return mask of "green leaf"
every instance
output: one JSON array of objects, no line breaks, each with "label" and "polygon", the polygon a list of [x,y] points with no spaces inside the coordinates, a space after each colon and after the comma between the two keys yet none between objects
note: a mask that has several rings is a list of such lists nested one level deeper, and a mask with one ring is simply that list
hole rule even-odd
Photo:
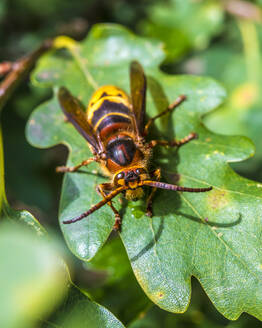
[{"label": "green leaf", "polygon": [[97,274],[105,279],[99,281],[97,286],[92,285],[91,293],[93,298],[107,307],[124,323],[128,323],[140,316],[140,313],[153,304],[146,296],[136,280],[127,255],[122,242],[120,238],[111,238],[90,262],[85,262],[85,268],[88,270],[92,270],[94,275]]},{"label": "green leaf", "polygon": [[70,291],[66,300],[62,307],[58,311],[55,318],[51,318],[51,323],[43,326],[49,328],[55,327],[72,328],[72,327],[77,328],[87,327],[98,328],[125,328],[116,318],[112,313],[102,306],[92,301],[83,293],[75,287],[71,287]]},{"label": "green leaf", "polygon": [[189,51],[193,49],[199,50],[207,47],[211,38],[219,33],[222,29],[222,25],[224,16],[222,4],[218,1],[210,0],[199,1],[187,0],[171,0],[164,6],[159,2],[147,7],[148,17],[140,25],[140,29],[144,35],[156,38],[164,42],[167,55],[166,61],[171,61],[178,59]]},{"label": "green leaf", "polygon": [[0,299],[0,323],[1,327],[10,328],[25,328],[34,327],[40,318],[49,314],[62,299],[67,289],[68,274],[63,261],[59,255],[58,246],[54,243],[38,237],[33,231],[20,224],[8,223],[1,223],[0,228],[0,256],[1,260],[0,281],[1,296]]},{"label": "green leaf", "polygon": [[[179,173],[179,184],[192,187],[204,187],[212,185],[214,190],[206,193],[177,193],[159,190],[156,195],[154,205],[154,215],[152,220],[144,215],[145,207],[144,202],[123,204],[118,206],[124,214],[121,236],[136,277],[138,281],[150,299],[163,309],[173,312],[184,312],[187,308],[190,300],[191,288],[190,280],[192,275],[199,280],[205,291],[220,312],[230,319],[236,319],[244,311],[262,319],[262,289],[261,285],[262,271],[260,248],[261,220],[261,184],[247,180],[239,176],[229,167],[228,162],[235,162],[250,157],[254,152],[253,143],[248,138],[216,135],[205,128],[201,121],[202,116],[221,104],[225,97],[225,91],[219,84],[210,78],[193,76],[172,76],[162,73],[157,67],[164,58],[160,43],[137,37],[125,29],[114,25],[96,25],[82,43],[64,42],[71,52],[71,56],[57,52],[44,57],[40,62],[33,76],[34,81],[41,85],[65,86],[86,105],[96,85],[115,84],[128,92],[129,88],[128,70],[130,61],[136,59],[142,63],[148,78],[147,113],[150,118],[163,109],[179,95],[185,94],[188,98],[174,113],[156,124],[153,135],[171,140],[175,135],[179,140],[194,130],[200,137],[177,150],[173,149],[157,149],[154,155],[154,163],[162,168],[163,178],[174,184]],[[76,256],[87,261],[93,257],[106,240],[113,226],[114,219],[109,207],[104,206],[85,220],[69,225],[63,225],[62,220],[72,218],[85,211],[93,204],[102,199],[95,193],[95,184],[106,181],[93,171],[98,167],[92,163],[83,173],[66,174],[63,184],[59,218],[64,236],[69,247]],[[27,126],[27,136],[29,141],[37,147],[50,147],[60,142],[68,145],[70,152],[67,165],[76,164],[91,155],[85,141],[70,124],[66,123],[55,96],[52,100],[40,106],[32,115]]]}]

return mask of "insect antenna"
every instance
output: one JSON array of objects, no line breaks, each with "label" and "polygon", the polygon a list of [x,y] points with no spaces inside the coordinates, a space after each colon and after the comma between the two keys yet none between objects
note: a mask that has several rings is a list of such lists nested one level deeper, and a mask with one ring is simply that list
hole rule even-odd
[{"label": "insect antenna", "polygon": [[192,188],[180,186],[170,184],[161,182],[148,180],[149,181],[142,181],[142,185],[146,185],[152,187],[164,189],[176,191],[189,192],[206,192],[212,190],[212,188],[211,186],[206,188]]},{"label": "insect antenna", "polygon": [[102,200],[92,207],[87,211],[76,217],[72,219],[63,221],[64,224],[70,224],[81,220],[97,210],[103,206],[110,201],[121,192],[127,189],[127,187],[123,186],[120,187],[110,193],[109,195],[105,196],[103,200]]}]

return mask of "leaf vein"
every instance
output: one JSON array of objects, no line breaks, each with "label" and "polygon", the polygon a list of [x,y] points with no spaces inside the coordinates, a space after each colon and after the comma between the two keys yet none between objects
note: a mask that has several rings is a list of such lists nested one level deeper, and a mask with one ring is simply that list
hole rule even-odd
[{"label": "leaf vein", "polygon": [[[160,259],[156,248],[157,242],[156,238],[156,234],[153,227],[152,220],[150,220],[150,228],[152,232],[154,242],[154,246],[153,247],[155,256],[158,262],[159,270],[160,274],[161,272],[162,277],[164,277],[165,281],[168,282],[167,275],[166,277],[165,271],[162,270],[161,261]],[[176,297],[176,299],[178,303],[179,301],[178,297],[174,294],[175,299]],[[168,286],[167,286],[168,288],[170,287]]]},{"label": "leaf vein", "polygon": [[246,268],[249,273],[254,275],[257,280],[259,281],[262,278],[259,278],[255,272],[250,270],[246,263],[239,257],[227,243],[223,240],[219,234],[206,223],[204,219],[196,209],[190,202],[191,201],[187,200],[185,196],[181,195],[181,197],[192,210],[201,220],[208,228],[219,241],[224,245],[225,249],[228,249],[235,258],[239,260],[239,261],[245,269]]},{"label": "leaf vein", "polygon": [[[221,191],[225,191],[241,195],[246,196],[248,196],[256,198],[260,200],[262,199],[262,196],[259,196],[246,193],[232,190],[228,189],[226,189],[212,185],[212,187]],[[194,181],[202,183],[206,185],[211,185],[205,181],[192,177],[180,173],[180,176],[182,176],[188,179],[190,179]]]},{"label": "leaf vein", "polygon": [[92,86],[94,90],[98,89],[99,85],[98,84],[93,77],[89,71],[90,70],[87,70],[79,54],[78,49],[79,48],[73,47],[75,48],[70,48],[70,50],[76,62],[83,74],[86,80],[86,82]]}]

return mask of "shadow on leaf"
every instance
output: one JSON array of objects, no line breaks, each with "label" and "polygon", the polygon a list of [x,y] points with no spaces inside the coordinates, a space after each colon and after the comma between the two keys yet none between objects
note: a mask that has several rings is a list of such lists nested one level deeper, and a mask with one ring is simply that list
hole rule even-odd
[{"label": "shadow on leaf", "polygon": [[157,231],[157,232],[150,242],[136,255],[130,259],[131,262],[135,262],[137,260],[153,247],[156,244],[160,237],[163,231],[164,224],[164,220],[162,217]]},{"label": "shadow on leaf", "polygon": [[220,223],[212,221],[209,221],[206,217],[205,221],[202,220],[198,217],[187,214],[184,213],[179,211],[175,211],[174,213],[178,215],[199,223],[208,225],[212,227],[216,227],[227,228],[235,226],[241,223],[242,219],[242,216],[240,212],[237,220],[227,223]]}]

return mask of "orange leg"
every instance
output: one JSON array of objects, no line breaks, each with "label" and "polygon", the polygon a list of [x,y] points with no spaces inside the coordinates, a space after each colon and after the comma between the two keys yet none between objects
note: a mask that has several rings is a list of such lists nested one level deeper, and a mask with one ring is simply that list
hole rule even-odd
[{"label": "orange leg", "polygon": [[192,140],[197,138],[197,134],[195,133],[190,133],[189,135],[180,140],[167,141],[163,140],[151,140],[148,144],[150,148],[152,148],[156,146],[156,145],[172,147],[179,147],[187,143]]},{"label": "orange leg", "polygon": [[[146,215],[150,217],[152,217],[153,213],[152,215],[152,203],[153,197],[155,193],[157,188],[152,188],[152,190],[150,194],[147,199]],[[153,176],[155,177],[156,181],[160,181],[161,173],[161,172],[160,168],[159,168],[154,171],[153,172]]]},{"label": "orange leg", "polygon": [[144,131],[144,136],[146,136],[151,125],[154,121],[162,116],[167,114],[171,112],[172,111],[183,102],[186,98],[186,96],[182,95],[180,95],[174,102],[167,107],[167,109],[166,109],[154,117],[150,119],[149,120],[146,125]]},{"label": "orange leg", "polygon": [[97,159],[95,156],[94,158],[90,158],[81,162],[81,163],[73,167],[59,166],[56,168],[56,172],[74,172],[76,171],[83,166],[86,166],[90,164],[91,162],[96,161],[97,161]]},{"label": "orange leg", "polygon": [[99,209],[110,201],[120,193],[125,190],[127,189],[124,185],[113,190],[112,192],[107,195],[99,202],[93,206],[88,210],[80,215],[71,219],[65,220],[64,219],[63,224],[71,224],[75,222],[79,221],[83,219]]},{"label": "orange leg", "polygon": [[[99,184],[96,188],[96,190],[105,200],[106,196],[106,192],[111,190],[113,189],[113,185],[110,183],[102,183],[104,184]],[[115,215],[115,222],[113,228],[116,231],[120,230],[121,226],[121,218],[119,213],[115,207],[113,206],[111,201],[107,203],[111,208]]]}]

